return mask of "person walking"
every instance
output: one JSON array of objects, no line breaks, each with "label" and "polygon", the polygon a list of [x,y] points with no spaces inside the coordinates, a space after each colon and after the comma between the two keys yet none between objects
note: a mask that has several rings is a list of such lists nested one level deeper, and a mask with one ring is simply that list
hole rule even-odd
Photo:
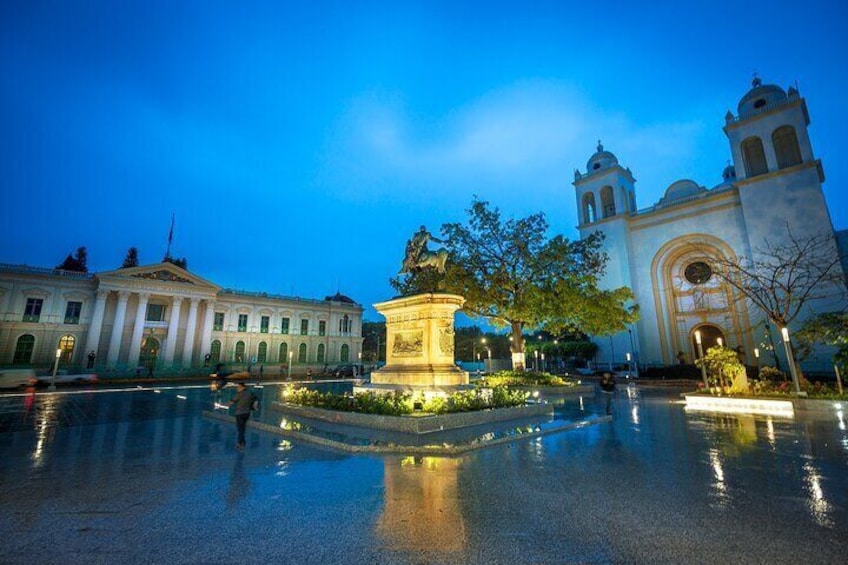
[{"label": "person walking", "polygon": [[600,386],[602,393],[606,398],[606,414],[611,415],[611,405],[613,396],[615,391],[616,383],[612,373],[608,372],[603,372],[602,378],[600,382]]},{"label": "person walking", "polygon": [[236,384],[237,390],[233,398],[229,401],[228,405],[231,406],[235,405],[235,415],[238,435],[236,448],[240,451],[245,449],[245,428],[255,401],[257,398],[246,386],[242,381]]}]

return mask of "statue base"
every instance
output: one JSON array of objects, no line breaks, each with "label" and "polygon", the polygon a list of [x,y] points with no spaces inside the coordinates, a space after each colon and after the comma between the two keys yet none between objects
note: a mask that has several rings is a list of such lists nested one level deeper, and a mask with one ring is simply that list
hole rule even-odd
[{"label": "statue base", "polygon": [[464,304],[464,298],[457,295],[437,293],[425,293],[374,304],[375,309],[386,318],[386,366],[371,374],[371,382],[375,389],[424,389],[461,388],[469,383],[468,373],[456,366],[454,358],[454,315]]}]

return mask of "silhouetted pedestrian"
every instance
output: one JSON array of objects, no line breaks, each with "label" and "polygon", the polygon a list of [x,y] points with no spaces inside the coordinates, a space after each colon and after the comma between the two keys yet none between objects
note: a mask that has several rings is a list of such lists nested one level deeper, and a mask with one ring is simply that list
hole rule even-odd
[{"label": "silhouetted pedestrian", "polygon": [[611,403],[615,390],[616,382],[611,372],[604,372],[600,383],[600,387],[606,399],[606,414],[611,414]]},{"label": "silhouetted pedestrian", "polygon": [[88,359],[87,368],[89,369],[93,369],[94,367],[96,356],[95,352],[93,350],[88,354],[87,359]]},{"label": "silhouetted pedestrian", "polygon": [[237,450],[243,450],[245,446],[245,428],[255,401],[256,397],[252,392],[248,390],[242,381],[237,384],[237,391],[233,398],[229,401],[228,405],[231,406],[235,405],[235,414],[237,429]]}]

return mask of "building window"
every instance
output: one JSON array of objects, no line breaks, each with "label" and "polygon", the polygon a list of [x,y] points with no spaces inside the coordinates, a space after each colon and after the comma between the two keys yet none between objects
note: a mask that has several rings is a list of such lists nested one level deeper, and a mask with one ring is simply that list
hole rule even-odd
[{"label": "building window", "polygon": [[161,304],[148,304],[147,310],[146,321],[157,322],[161,322],[165,321],[166,306]]},{"label": "building window", "polygon": [[339,332],[343,334],[349,334],[351,330],[351,322],[348,315],[344,315],[342,319],[339,320]]},{"label": "building window", "polygon": [[712,279],[713,272],[710,266],[706,263],[702,261],[697,261],[689,264],[684,271],[684,276],[688,282],[694,285],[701,285]]},{"label": "building window", "polygon": [[772,137],[778,168],[781,169],[802,163],[801,155],[795,130],[792,126],[784,126],[775,130]]},{"label": "building window", "polygon": [[616,212],[612,187],[606,186],[601,189],[600,195],[601,199],[601,204],[604,218],[615,216]]},{"label": "building window", "polygon": [[257,355],[257,363],[265,363],[267,359],[267,343],[263,341],[259,343]]},{"label": "building window", "polygon": [[300,335],[308,335],[309,320],[304,318],[305,319],[301,319],[301,322]]},{"label": "building window", "polygon": [[325,348],[324,344],[319,344],[317,347],[317,352],[316,361],[319,363],[323,363],[325,360]]},{"label": "building window", "polygon": [[340,362],[344,363],[349,361],[350,353],[349,354],[350,349],[348,345],[347,344],[343,344],[340,349]]},{"label": "building window", "polygon": [[282,318],[281,321],[281,333],[284,334],[288,334],[289,332],[290,319],[288,318]]},{"label": "building window", "polygon": [[260,333],[268,333],[269,331],[270,317],[268,316],[262,316],[260,322]]},{"label": "building window", "polygon": [[307,346],[305,343],[301,343],[299,347],[298,354],[298,363],[306,363],[307,361]]},{"label": "building window", "polygon": [[213,331],[223,331],[224,327],[224,320],[225,314],[222,312],[214,312]]},{"label": "building window", "polygon": [[82,304],[81,302],[77,302],[69,301],[66,306],[66,309],[64,321],[65,324],[78,324],[80,316]]},{"label": "building window", "polygon": [[217,340],[213,340],[211,344],[210,353],[210,359],[212,363],[216,363],[220,362],[221,355],[221,341]]},{"label": "building window", "polygon": [[591,223],[597,221],[595,198],[593,193],[586,193],[583,197],[583,207],[584,223]]},{"label": "building window", "polygon": [[23,322],[39,322],[41,312],[43,303],[43,299],[37,298],[28,298],[27,301],[23,318]]},{"label": "building window", "polygon": [[320,322],[319,320],[319,336],[325,336],[326,334],[326,321],[321,320]]},{"label": "building window", "polygon": [[29,334],[24,334],[18,338],[13,358],[13,364],[29,364],[31,361],[34,348],[35,340],[34,336]]},{"label": "building window", "polygon": [[245,343],[242,341],[238,341],[235,346],[234,359],[235,363],[243,363],[245,358]]},{"label": "building window", "polygon": [[65,335],[60,339],[59,346],[61,353],[59,362],[67,364],[72,362],[73,353],[75,345],[75,337],[71,335]]},{"label": "building window", "polygon": [[238,319],[238,325],[237,332],[247,332],[248,316],[247,314],[239,314]]},{"label": "building window", "polygon": [[281,343],[279,347],[279,360],[281,364],[287,362],[288,358],[288,347],[287,343]]},{"label": "building window", "polygon": [[751,177],[767,173],[768,169],[762,142],[759,137],[750,137],[743,141],[741,147],[746,173],[746,177]]}]

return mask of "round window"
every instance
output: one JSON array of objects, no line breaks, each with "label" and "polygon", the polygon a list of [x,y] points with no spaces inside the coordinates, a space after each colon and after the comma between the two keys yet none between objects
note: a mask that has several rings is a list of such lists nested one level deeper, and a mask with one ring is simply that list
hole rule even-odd
[{"label": "round window", "polygon": [[688,265],[685,269],[684,275],[687,281],[694,285],[698,285],[703,284],[712,278],[712,269],[707,263],[700,261],[694,262]]}]

